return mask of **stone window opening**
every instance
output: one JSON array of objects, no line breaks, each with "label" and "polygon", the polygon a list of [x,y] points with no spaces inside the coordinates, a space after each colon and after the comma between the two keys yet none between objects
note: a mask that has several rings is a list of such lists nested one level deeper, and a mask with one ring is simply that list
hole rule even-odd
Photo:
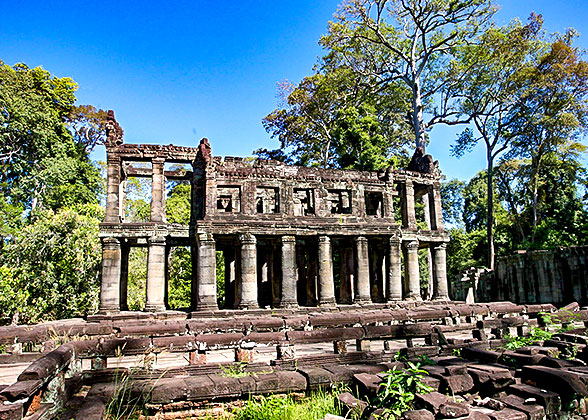
[{"label": "stone window opening", "polygon": [[346,190],[333,189],[328,191],[328,200],[330,212],[332,214],[352,214],[351,195],[351,190]]},{"label": "stone window opening", "polygon": [[235,213],[240,212],[240,189],[238,186],[234,187],[230,186],[219,186],[217,190],[217,210],[222,213]]},{"label": "stone window opening", "polygon": [[380,192],[365,192],[366,215],[371,216],[378,218],[383,218],[383,194]]},{"label": "stone window opening", "polygon": [[266,214],[279,213],[278,188],[274,187],[257,187],[256,192],[256,212],[262,214]]},{"label": "stone window opening", "polygon": [[299,188],[295,188],[294,191],[293,201],[294,205],[294,216],[305,216],[315,214],[314,194],[312,189]]}]

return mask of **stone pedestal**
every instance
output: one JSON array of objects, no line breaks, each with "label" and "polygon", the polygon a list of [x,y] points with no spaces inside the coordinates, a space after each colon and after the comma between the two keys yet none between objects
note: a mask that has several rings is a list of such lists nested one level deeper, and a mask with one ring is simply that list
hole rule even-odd
[{"label": "stone pedestal", "polygon": [[198,234],[196,243],[198,256],[196,271],[196,285],[197,293],[195,305],[195,310],[214,310],[218,309],[216,297],[217,296],[216,283],[216,245],[212,234]]},{"label": "stone pedestal", "polygon": [[145,310],[151,312],[165,311],[165,270],[166,240],[162,237],[151,237],[148,241],[147,281],[146,282],[146,301]]},{"label": "stone pedestal", "polygon": [[368,239],[364,237],[358,237],[354,240],[356,241],[356,251],[357,259],[356,263],[357,271],[357,283],[356,293],[354,299],[356,303],[371,303],[370,283],[369,264]]},{"label": "stone pedestal", "polygon": [[258,302],[257,277],[257,241],[255,236],[251,234],[245,234],[238,236],[241,244],[241,280],[239,302],[238,307],[241,309],[255,309],[259,307]]},{"label": "stone pedestal", "polygon": [[334,282],[332,264],[332,259],[331,242],[329,236],[320,236],[319,241],[319,305],[324,306],[335,305],[335,297]]},{"label": "stone pedestal", "polygon": [[434,280],[433,299],[442,300],[449,300],[446,270],[446,243],[436,245],[433,249],[433,276]]},{"label": "stone pedestal", "polygon": [[406,273],[408,288],[408,293],[406,298],[410,300],[421,300],[420,291],[420,282],[419,263],[418,256],[419,242],[415,240],[413,241],[407,242],[405,246],[407,251]]},{"label": "stone pedestal", "polygon": [[102,270],[100,296],[100,313],[116,312],[120,310],[120,290],[121,268],[121,245],[119,240],[115,238],[104,238],[102,241]]},{"label": "stone pedestal", "polygon": [[282,253],[281,257],[282,267],[282,275],[281,292],[280,307],[285,308],[290,308],[298,306],[297,299],[296,270],[296,238],[293,236],[283,236],[281,239],[281,249]]},{"label": "stone pedestal", "polygon": [[166,219],[165,200],[166,193],[165,188],[165,182],[164,167],[165,159],[159,158],[154,158],[152,161],[152,189],[151,212],[151,222],[161,222],[165,223]]},{"label": "stone pedestal", "polygon": [[401,268],[402,270],[401,261],[401,239],[395,236],[390,238],[389,257],[389,266],[387,294],[387,301],[397,301],[402,299],[402,277]]}]

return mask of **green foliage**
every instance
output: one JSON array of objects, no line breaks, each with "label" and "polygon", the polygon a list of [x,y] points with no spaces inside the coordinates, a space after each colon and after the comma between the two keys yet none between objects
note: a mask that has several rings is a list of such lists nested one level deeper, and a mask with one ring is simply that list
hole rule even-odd
[{"label": "green foliage", "polygon": [[11,317],[18,311],[22,320],[26,322],[35,322],[45,319],[57,319],[85,315],[96,310],[98,297],[101,248],[98,236],[98,224],[102,216],[102,209],[96,204],[56,211],[46,210],[35,213],[32,217],[31,223],[24,227],[5,244],[1,257],[2,267],[0,285],[0,305],[2,317]]},{"label": "green foliage", "polygon": [[146,289],[147,267],[147,247],[131,247],[129,255],[127,295],[127,302],[129,310],[140,310],[144,309],[146,298],[145,293]]},{"label": "green foliage", "polygon": [[384,373],[385,377],[381,384],[382,388],[373,404],[377,407],[386,409],[384,415],[391,419],[399,418],[403,412],[413,408],[413,402],[416,394],[422,394],[432,392],[432,388],[423,383],[424,376],[429,374],[424,370],[420,369],[420,364],[416,363],[408,362],[409,368],[404,370],[396,370],[396,367]]},{"label": "green foliage", "polygon": [[507,339],[507,343],[505,344],[505,348],[509,350],[515,350],[521,347],[529,346],[542,341],[551,339],[553,333],[540,328],[534,327],[530,331],[530,335],[525,337],[514,336],[508,335],[505,338]]},{"label": "green foliage", "polygon": [[190,221],[191,207],[191,186],[188,184],[178,184],[172,188],[166,200],[166,212],[167,222],[187,225]]},{"label": "green foliage", "polygon": [[307,397],[296,399],[290,395],[286,396],[272,395],[268,396],[250,397],[244,407],[236,410],[233,414],[233,419],[238,420],[319,420],[324,418],[326,414],[342,415],[342,410],[336,399],[337,394],[345,390],[341,387],[335,387],[331,393],[321,389],[314,391]]},{"label": "green foliage", "polygon": [[217,299],[217,303],[219,308],[223,308],[225,304],[225,262],[224,253],[220,251],[216,251],[216,277]]},{"label": "green foliage", "polygon": [[239,363],[228,365],[227,366],[219,365],[222,372],[223,376],[228,377],[235,378],[239,378],[249,376],[253,374],[245,370],[247,366],[247,362],[239,362]]},{"label": "green foliage", "polygon": [[191,304],[192,263],[191,252],[188,247],[175,247],[170,251],[168,268],[169,272],[168,283],[168,304],[171,309],[190,308]]}]

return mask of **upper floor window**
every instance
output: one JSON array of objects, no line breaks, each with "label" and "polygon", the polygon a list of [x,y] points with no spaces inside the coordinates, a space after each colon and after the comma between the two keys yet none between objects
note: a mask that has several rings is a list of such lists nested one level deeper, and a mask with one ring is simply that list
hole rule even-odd
[{"label": "upper floor window", "polygon": [[217,211],[222,212],[233,213],[242,211],[241,210],[240,186],[217,186]]},{"label": "upper floor window", "polygon": [[370,216],[379,217],[379,218],[383,217],[383,194],[380,192],[366,192],[365,195],[366,215]]},{"label": "upper floor window", "polygon": [[295,188],[293,194],[293,198],[294,216],[305,216],[311,214],[315,214],[314,195],[313,189],[309,189]]},{"label": "upper floor window", "polygon": [[279,189],[276,187],[256,187],[256,209],[257,213],[261,213],[265,214],[270,213],[279,213]]},{"label": "upper floor window", "polygon": [[349,190],[329,189],[328,191],[327,200],[329,208],[331,214],[352,214],[352,208],[351,191]]}]

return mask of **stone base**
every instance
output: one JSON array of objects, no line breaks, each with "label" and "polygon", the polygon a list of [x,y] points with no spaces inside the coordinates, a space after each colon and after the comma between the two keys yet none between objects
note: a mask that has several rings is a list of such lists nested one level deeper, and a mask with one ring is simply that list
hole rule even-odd
[{"label": "stone base", "polygon": [[166,309],[165,305],[151,304],[147,304],[144,310],[147,312],[164,312],[167,310]]},{"label": "stone base", "polygon": [[237,309],[242,310],[255,310],[259,309],[259,306],[257,302],[252,302],[241,302],[237,307]]},{"label": "stone base", "polygon": [[293,301],[287,300],[289,301],[281,301],[279,307],[279,308],[284,309],[291,309],[296,308],[298,307],[298,303],[297,301]]},{"label": "stone base", "polygon": [[328,299],[323,301],[319,301],[319,307],[336,307],[337,305],[335,298],[331,298],[333,299]]},{"label": "stone base", "polygon": [[99,308],[98,314],[103,315],[115,314],[119,313],[121,309],[118,306],[114,305],[104,305]]},{"label": "stone base", "polygon": [[372,304],[372,302],[371,297],[359,296],[358,296],[354,299],[354,303],[357,304],[363,305],[368,304]]},{"label": "stone base", "polygon": [[199,302],[196,304],[195,311],[215,311],[219,309],[217,304],[215,300],[214,302]]}]

